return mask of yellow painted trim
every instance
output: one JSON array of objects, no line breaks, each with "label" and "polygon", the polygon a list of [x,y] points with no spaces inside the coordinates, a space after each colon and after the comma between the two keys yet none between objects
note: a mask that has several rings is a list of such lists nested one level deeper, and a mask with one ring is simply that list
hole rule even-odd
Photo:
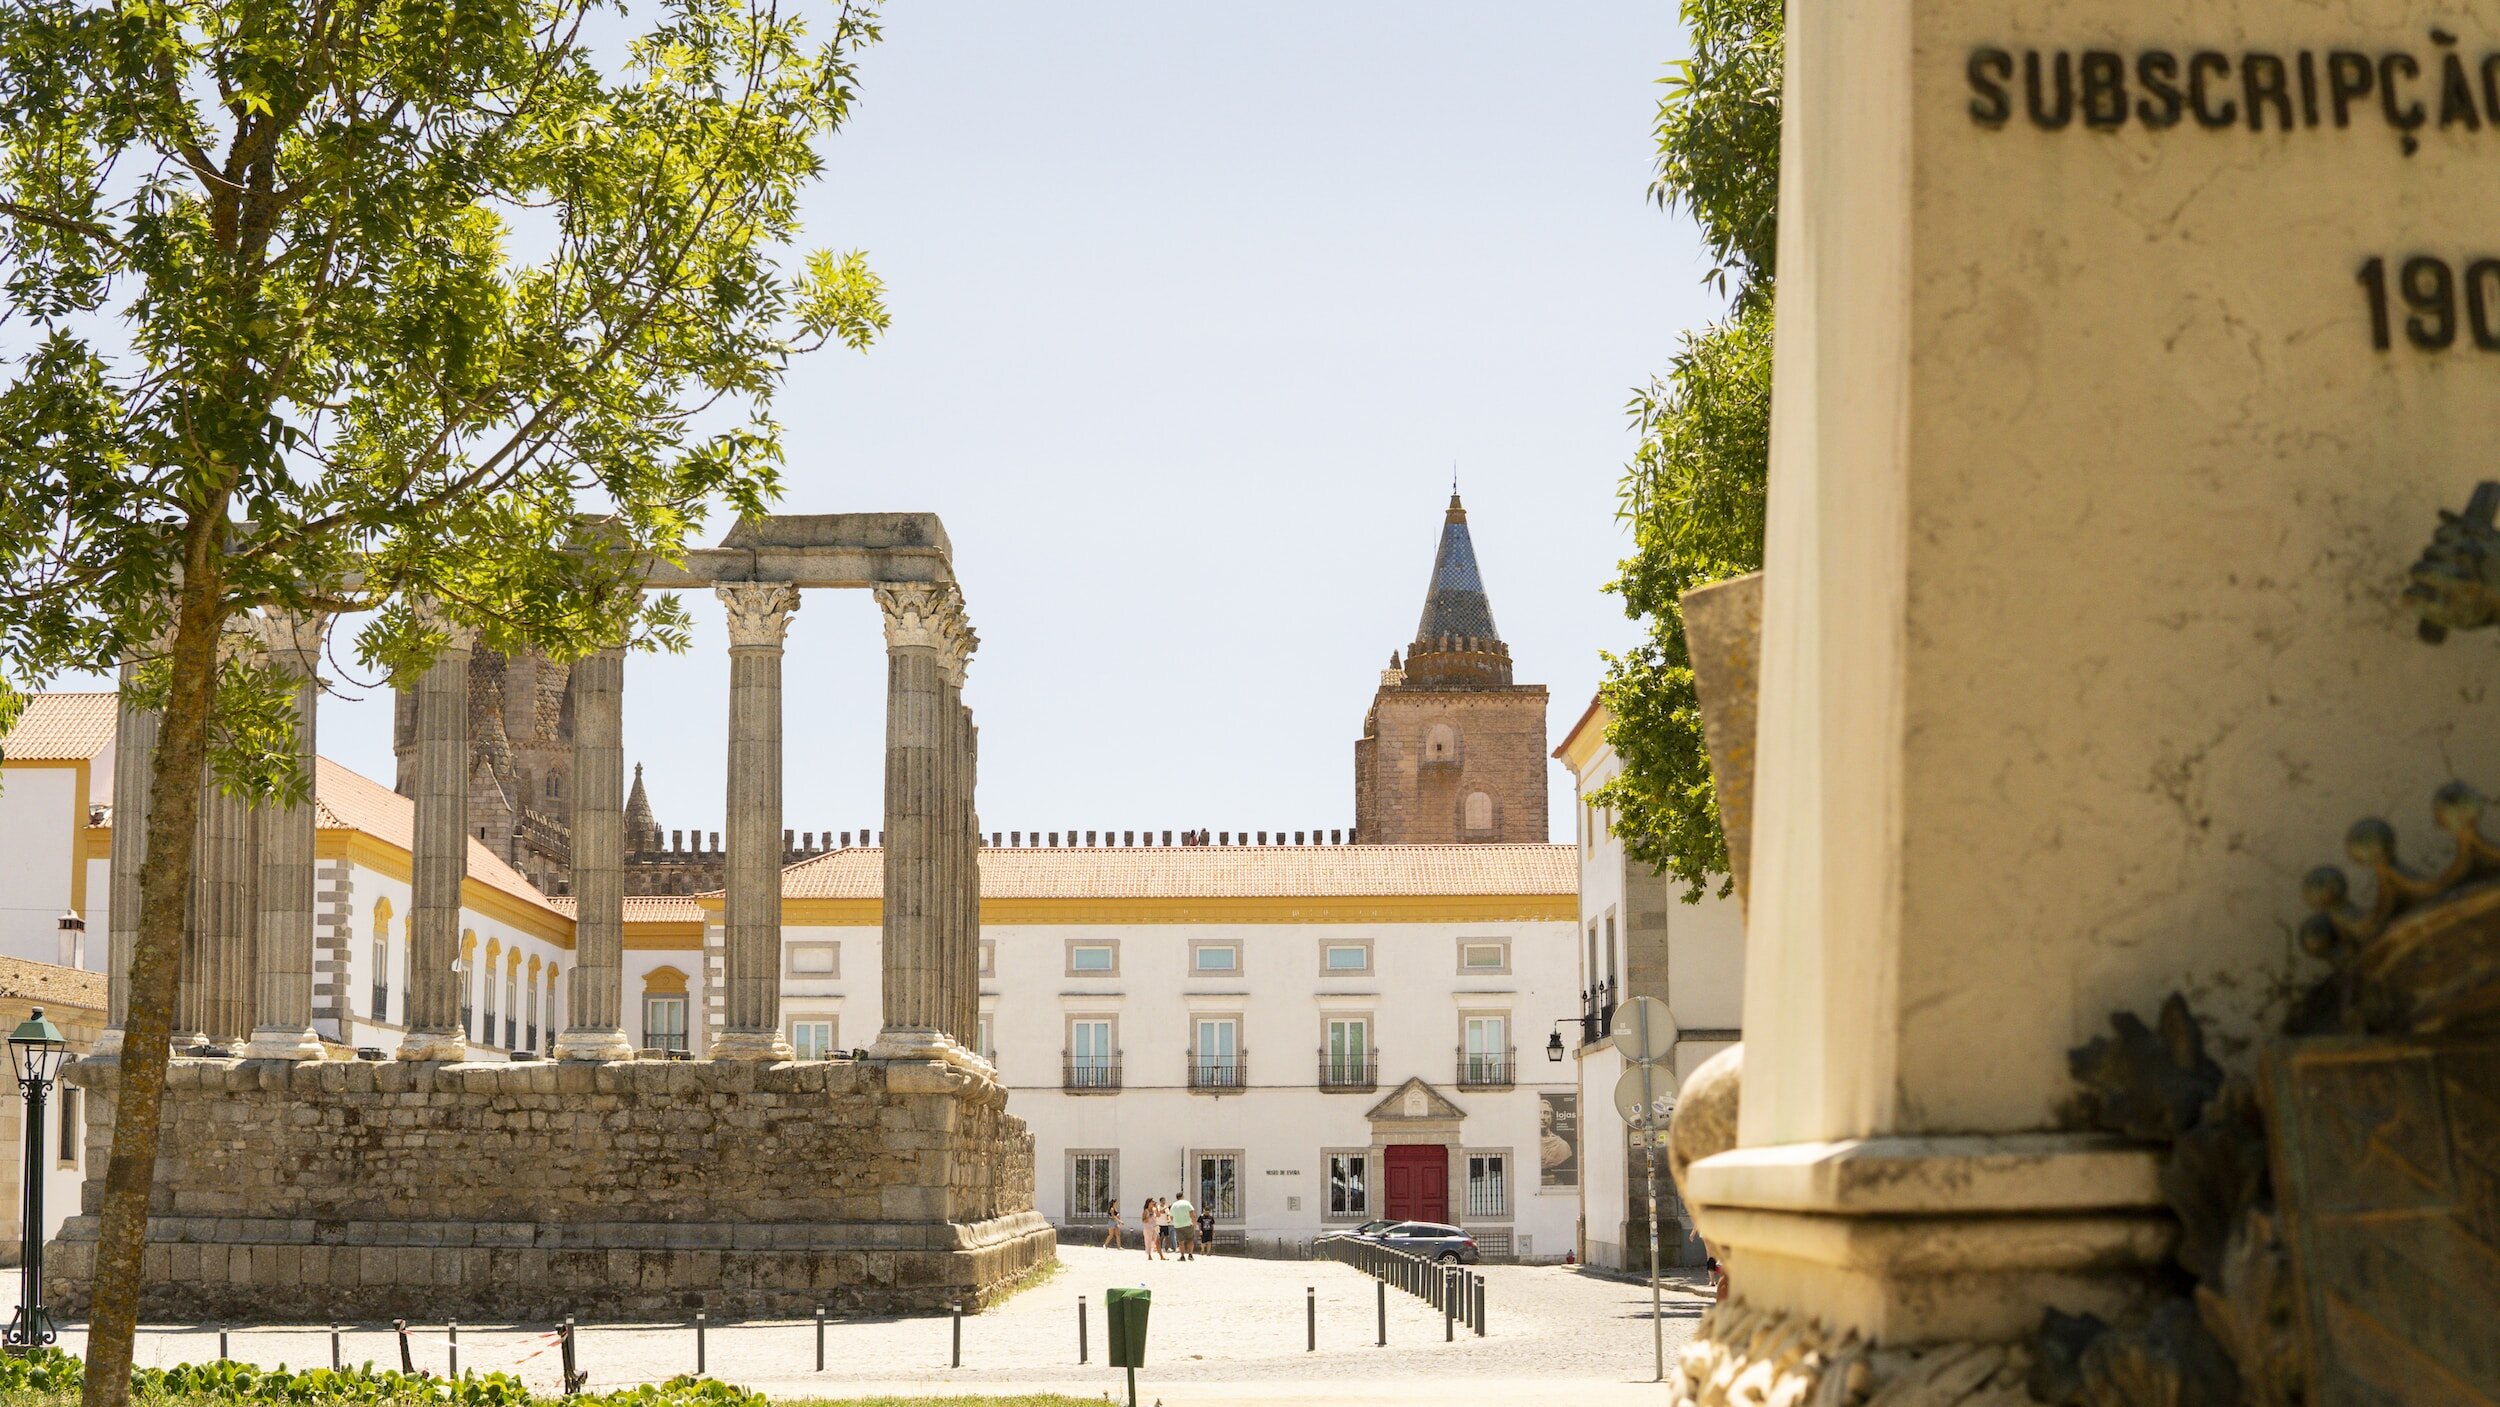
[{"label": "yellow painted trim", "polygon": [[625,924],[622,943],[623,949],[639,951],[701,949],[705,925],[687,921],[650,921]]},{"label": "yellow painted trim", "polygon": [[648,996],[682,996],[688,994],[688,978],[684,972],[671,966],[661,966],[648,970],[643,977],[643,995]]},{"label": "yellow painted trim", "polygon": [[1557,748],[1554,755],[1564,761],[1576,777],[1583,773],[1596,754],[1605,744],[1605,733],[1612,720],[1611,712],[1600,702],[1593,701],[1590,707]]},{"label": "yellow painted trim", "polygon": [[[495,888],[472,875],[463,880],[462,903],[468,909],[561,947],[572,948],[574,941],[572,920]],[[316,856],[323,859],[345,859],[405,883],[411,881],[411,860],[406,850],[352,828],[324,828],[316,833]]]},{"label": "yellow painted trim", "polygon": [[[1267,923],[1471,922],[1577,920],[1578,900],[1576,893],[1509,895],[1400,895],[1327,897],[1265,896],[987,899],[980,904],[982,925]],[[881,925],[880,900],[809,898],[783,901],[783,924],[790,926],[864,927]]]}]

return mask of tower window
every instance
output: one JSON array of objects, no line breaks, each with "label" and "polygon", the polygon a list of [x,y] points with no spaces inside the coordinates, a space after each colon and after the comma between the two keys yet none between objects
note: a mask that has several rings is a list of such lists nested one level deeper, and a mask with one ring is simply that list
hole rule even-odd
[{"label": "tower window", "polygon": [[1428,762],[1453,762],[1457,760],[1457,737],[1454,728],[1445,723],[1433,725],[1427,736],[1423,759]]},{"label": "tower window", "polygon": [[561,778],[556,774],[551,773],[546,776],[544,783],[544,795],[549,798],[559,798],[562,794]]},{"label": "tower window", "polygon": [[1492,831],[1494,825],[1493,804],[1489,794],[1479,791],[1468,794],[1464,802],[1463,821],[1464,829],[1470,832]]}]

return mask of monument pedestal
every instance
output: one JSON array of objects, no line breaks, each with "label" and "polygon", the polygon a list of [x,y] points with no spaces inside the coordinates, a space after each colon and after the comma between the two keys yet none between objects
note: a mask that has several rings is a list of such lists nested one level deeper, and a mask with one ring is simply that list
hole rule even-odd
[{"label": "monument pedestal", "polygon": [[[2346,6],[1851,0],[1788,12],[1772,433],[1748,899],[1744,1082],[1736,1148],[1695,1164],[1686,1191],[1703,1236],[1726,1253],[1733,1302],[1712,1313],[1686,1361],[1687,1401],[1742,1401],[1765,1380],[1853,1402],[1941,1366],[1994,1383],[2049,1311],[2125,1316],[2166,1246],[2149,1156],[2074,1136],[2068,1056],[2122,1011],[2148,1014],[2183,993],[2225,1067],[2243,1075],[2285,989],[2319,975],[2294,942],[2299,880],[2361,815],[2411,815],[2440,780],[2500,778],[2486,649],[2420,644],[2403,591],[2423,539],[2489,469],[2486,427],[2500,422],[2500,106],[2470,76],[2500,70],[2500,8],[2486,0],[2359,0]],[[1948,1375],[1883,1402],[1963,1402]]]},{"label": "monument pedestal", "polygon": [[[579,1315],[659,1320],[691,1313],[803,1316],[819,1305],[839,1313],[927,1313],[986,1304],[1055,1257],[1055,1231],[1033,1207],[1033,1140],[994,1081],[939,1065],[645,1061],[496,1064],[183,1060],[170,1067],[141,1311],[156,1320],[454,1317],[507,1322]],[[56,1305],[83,1313],[90,1287],[101,1182],[113,1126],[114,1065],[88,1059],[71,1070],[90,1095],[87,1203],[49,1252]]]}]

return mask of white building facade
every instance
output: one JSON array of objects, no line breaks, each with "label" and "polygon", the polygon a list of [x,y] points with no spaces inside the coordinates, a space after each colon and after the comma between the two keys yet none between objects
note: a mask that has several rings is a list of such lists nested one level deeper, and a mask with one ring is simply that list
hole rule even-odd
[{"label": "white building facade", "polygon": [[[1577,956],[1583,1020],[1569,1034],[1584,1112],[1581,1260],[1598,1268],[1646,1271],[1648,1262],[1647,1160],[1616,1109],[1615,1090],[1628,1065],[1606,1037],[1612,1010],[1630,996],[1649,996],[1664,1002],[1675,1027],[1674,1051],[1659,1081],[1670,1092],[1700,1064],[1740,1039],[1743,975],[1743,924],[1739,902],[1712,885],[1695,902],[1684,902],[1684,886],[1629,858],[1611,828],[1612,814],[1589,797],[1621,772],[1621,761],[1604,737],[1610,714],[1594,700],[1554,753],[1573,772],[1576,806]],[[1705,1252],[1669,1179],[1662,1150],[1656,1162],[1661,1264],[1698,1265]]]}]

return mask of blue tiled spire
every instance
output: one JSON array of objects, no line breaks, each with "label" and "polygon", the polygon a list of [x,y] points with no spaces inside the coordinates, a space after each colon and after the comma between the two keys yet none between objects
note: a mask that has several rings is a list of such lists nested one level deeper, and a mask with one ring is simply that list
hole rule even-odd
[{"label": "blue tiled spire", "polygon": [[1428,592],[1415,638],[1419,648],[1428,648],[1443,637],[1469,637],[1488,642],[1500,639],[1477,564],[1465,512],[1457,491],[1452,491]]}]

